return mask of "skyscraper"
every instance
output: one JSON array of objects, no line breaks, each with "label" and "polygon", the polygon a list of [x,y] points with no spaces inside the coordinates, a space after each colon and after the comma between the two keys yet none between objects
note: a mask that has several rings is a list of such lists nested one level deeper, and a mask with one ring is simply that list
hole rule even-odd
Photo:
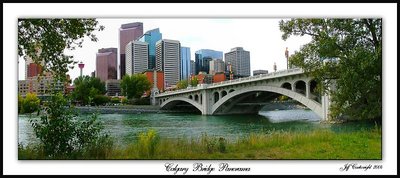
[{"label": "skyscraper", "polygon": [[164,76],[165,88],[171,87],[172,85],[176,85],[176,84],[180,79],[180,42],[176,40],[174,40],[162,39],[156,43],[156,68],[158,71],[162,71],[164,72]]},{"label": "skyscraper", "polygon": [[[42,70],[42,68],[41,64],[38,64],[33,61],[28,55],[27,57],[26,63],[25,68],[26,66],[25,71],[25,79],[29,79],[27,78],[37,76],[41,73]],[[42,63],[43,65],[43,62]]]},{"label": "skyscraper", "polygon": [[191,60],[190,63],[190,75],[196,75],[195,70],[196,72],[196,68],[195,61]]},{"label": "skyscraper", "polygon": [[148,43],[139,41],[130,41],[126,46],[126,74],[129,75],[135,74],[137,73],[141,73],[147,70],[148,68],[149,52]]},{"label": "skyscraper", "polygon": [[242,47],[234,47],[236,48],[232,48],[230,52],[226,53],[225,54],[225,62],[228,66],[229,63],[231,65],[234,76],[239,77],[247,77],[251,75],[250,70],[250,53],[249,51],[245,51]]},{"label": "skyscraper", "polygon": [[208,73],[209,71],[209,62],[214,59],[222,59],[223,57],[223,52],[221,51],[217,51],[209,49],[202,49],[195,52],[196,73],[197,75],[200,71]]},{"label": "skyscraper", "polygon": [[96,77],[100,78],[101,81],[105,81],[109,79],[117,79],[117,48],[101,48],[103,49],[99,49],[97,54],[96,55]]},{"label": "skyscraper", "polygon": [[211,60],[210,63],[209,70],[209,74],[212,74],[213,75],[217,73],[224,72],[225,70],[225,65],[223,60],[221,59],[213,59],[215,60]]},{"label": "skyscraper", "polygon": [[141,22],[136,22],[134,23],[122,24],[120,28],[119,29],[119,38],[120,58],[120,67],[119,65],[120,72],[120,76],[121,80],[124,74],[125,75],[126,66],[125,65],[125,54],[126,46],[130,41],[134,41],[135,40],[139,37],[143,35],[143,23]]},{"label": "skyscraper", "polygon": [[147,42],[149,47],[149,54],[148,69],[152,69],[155,68],[156,42],[162,39],[162,32],[161,34],[159,28],[157,28],[148,31],[140,37],[139,37],[138,41],[145,42]]},{"label": "skyscraper", "polygon": [[191,62],[191,57],[190,48],[188,47],[181,47],[181,61],[180,80],[187,80],[189,77],[191,73],[190,69],[191,65],[190,60]]}]

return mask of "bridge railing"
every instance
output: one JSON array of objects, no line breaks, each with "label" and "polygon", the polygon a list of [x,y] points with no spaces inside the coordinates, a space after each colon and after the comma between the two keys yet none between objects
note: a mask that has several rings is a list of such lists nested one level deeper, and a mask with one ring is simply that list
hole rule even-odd
[{"label": "bridge railing", "polygon": [[254,79],[268,78],[271,77],[283,76],[288,74],[302,71],[302,69],[300,68],[292,68],[294,69],[282,70],[270,73],[258,75],[256,76],[252,76],[244,78],[239,78],[237,79],[224,81],[216,83],[208,84],[201,84],[195,87],[190,87],[183,89],[172,91],[166,91],[157,95],[158,96],[167,95],[165,94],[179,93],[191,91],[194,91],[207,88],[209,86],[217,86],[226,84],[239,83],[244,81],[248,81]]}]

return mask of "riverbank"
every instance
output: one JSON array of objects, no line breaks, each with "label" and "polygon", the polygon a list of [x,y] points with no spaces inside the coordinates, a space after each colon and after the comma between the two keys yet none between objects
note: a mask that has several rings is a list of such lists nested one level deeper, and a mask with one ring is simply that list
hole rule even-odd
[{"label": "riverbank", "polygon": [[[220,137],[212,137],[205,134],[196,139],[178,138],[179,139],[164,138],[160,138],[154,130],[139,134],[139,139],[125,146],[118,146],[100,145],[93,151],[86,152],[76,159],[168,159],[246,159],[250,160],[257,159],[271,160],[269,159],[288,160],[306,159],[329,160],[349,160],[354,159],[367,160],[378,160],[382,159],[382,132],[380,126],[372,129],[341,133],[337,133],[326,129],[322,129],[306,132],[284,132],[276,131],[264,134],[250,134],[249,136],[230,141]],[[46,159],[36,147],[31,145],[26,147],[20,147],[18,155],[19,159]]]},{"label": "riverbank", "polygon": [[161,110],[159,106],[147,105],[120,105],[118,106],[77,106],[76,105],[75,110],[82,114],[100,113],[101,114],[131,114],[150,113],[170,113],[179,112],[177,111]]}]

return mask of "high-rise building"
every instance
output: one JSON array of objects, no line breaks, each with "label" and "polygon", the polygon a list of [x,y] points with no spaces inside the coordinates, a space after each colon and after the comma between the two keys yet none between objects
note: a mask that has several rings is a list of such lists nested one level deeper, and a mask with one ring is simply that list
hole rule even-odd
[{"label": "high-rise building", "polygon": [[42,76],[35,76],[26,78],[26,80],[19,80],[18,83],[18,92],[21,96],[25,97],[27,93],[34,93],[38,95],[39,96],[50,96],[53,92],[54,91],[64,91],[65,86],[62,82],[58,81],[56,81],[52,74],[48,72]]},{"label": "high-rise building", "polygon": [[168,89],[169,87],[173,87],[180,79],[180,42],[176,40],[174,40],[162,39],[156,43],[156,70],[158,71],[162,71],[164,72],[164,76],[165,88]]},{"label": "high-rise building", "polygon": [[230,52],[226,53],[225,54],[225,64],[229,65],[230,64],[232,69],[233,75],[236,77],[247,77],[251,75],[250,70],[250,53],[249,51],[245,51],[242,47],[234,47],[236,48],[232,48]]},{"label": "high-rise building", "polygon": [[181,61],[180,76],[180,80],[187,80],[189,77],[191,73],[190,69],[191,67],[191,62],[190,64],[191,58],[190,48],[188,47],[181,47]]},{"label": "high-rise building", "polygon": [[196,65],[195,61],[191,60],[190,63],[190,75],[197,75],[196,70]]},{"label": "high-rise building", "polygon": [[264,74],[268,74],[268,70],[254,70],[253,72],[253,76]]},{"label": "high-rise building", "polygon": [[130,41],[126,46],[126,74],[129,75],[135,74],[137,73],[141,73],[147,70],[148,69],[149,51],[148,44],[147,42],[135,41]]},{"label": "high-rise building", "polygon": [[210,63],[209,70],[209,74],[214,75],[217,73],[220,73],[225,71],[225,65],[223,60],[221,59],[213,59],[215,60],[211,60]]},{"label": "high-rise building", "polygon": [[209,62],[214,59],[223,59],[223,52],[221,51],[217,51],[209,49],[202,49],[195,52],[196,73],[197,75],[200,71],[208,73],[209,71]]},{"label": "high-rise building", "polygon": [[158,41],[162,39],[162,32],[161,34],[159,28],[157,28],[148,31],[138,38],[138,41],[145,42],[147,42],[149,47],[149,54],[148,69],[154,69],[155,67],[156,43]]},{"label": "high-rise building", "polygon": [[25,75],[25,79],[29,78],[30,77],[38,76],[41,72],[42,70],[42,66],[40,66],[44,64],[39,64],[35,63],[28,55],[26,62]]},{"label": "high-rise building", "polygon": [[103,49],[99,49],[97,54],[96,55],[96,77],[98,77],[103,82],[109,79],[117,79],[117,48],[101,48]]},{"label": "high-rise building", "polygon": [[120,58],[120,63],[119,67],[120,71],[120,78],[122,79],[126,72],[125,73],[126,68],[125,63],[125,55],[126,45],[131,41],[133,41],[143,35],[143,23],[141,22],[136,22],[134,23],[122,24],[120,28],[119,29],[119,38]]},{"label": "high-rise building", "polygon": [[110,80],[106,80],[105,83],[105,87],[107,92],[106,93],[107,96],[120,96],[121,94],[121,88],[120,86],[121,80],[111,79]]}]

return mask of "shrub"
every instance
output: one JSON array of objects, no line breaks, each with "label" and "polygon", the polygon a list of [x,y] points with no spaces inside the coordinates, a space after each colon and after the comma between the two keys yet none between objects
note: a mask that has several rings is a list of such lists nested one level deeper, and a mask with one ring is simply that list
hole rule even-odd
[{"label": "shrub", "polygon": [[38,98],[36,94],[32,93],[28,93],[25,98],[25,99],[22,100],[22,107],[21,109],[23,113],[31,113],[35,111],[39,110],[40,103],[40,99]]},{"label": "shrub", "polygon": [[89,149],[92,148],[102,142],[109,140],[108,135],[100,132],[103,128],[100,122],[96,122],[97,116],[96,114],[92,115],[88,120],[82,121],[77,120],[71,108],[65,107],[67,103],[66,99],[62,96],[61,92],[52,96],[51,100],[47,108],[44,109],[44,114],[42,114],[39,120],[30,120],[36,136],[40,141],[40,146],[44,153],[47,159],[75,159],[79,157]]},{"label": "shrub", "polygon": [[109,102],[110,102],[110,98],[108,96],[100,95],[96,95],[93,99],[93,103],[96,105],[104,105]]},{"label": "shrub", "polygon": [[115,97],[111,98],[111,103],[120,103],[120,99],[118,97]]},{"label": "shrub", "polygon": [[121,103],[124,104],[128,104],[128,99],[124,97],[123,99],[122,97]]},{"label": "shrub", "polygon": [[141,155],[149,158],[153,157],[155,153],[157,145],[158,144],[160,139],[159,136],[155,130],[151,129],[148,131],[139,133],[138,141],[139,151]]}]

